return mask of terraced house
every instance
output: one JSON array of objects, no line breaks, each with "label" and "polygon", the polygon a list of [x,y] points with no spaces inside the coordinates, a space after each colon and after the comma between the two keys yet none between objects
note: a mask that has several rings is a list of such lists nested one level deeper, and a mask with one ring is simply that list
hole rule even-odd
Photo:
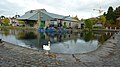
[{"label": "terraced house", "polygon": [[39,26],[39,24],[38,19],[39,19],[41,23],[40,26],[45,28],[51,26],[58,27],[60,23],[61,25],[61,27],[69,28],[73,27],[71,28],[75,28],[78,27],[79,23],[78,25],[78,21],[69,16],[64,16],[60,15],[47,12],[45,9],[39,9],[35,10],[31,10],[27,12],[22,16],[16,19],[19,20],[25,21],[26,25],[27,26],[31,26],[35,27]]}]

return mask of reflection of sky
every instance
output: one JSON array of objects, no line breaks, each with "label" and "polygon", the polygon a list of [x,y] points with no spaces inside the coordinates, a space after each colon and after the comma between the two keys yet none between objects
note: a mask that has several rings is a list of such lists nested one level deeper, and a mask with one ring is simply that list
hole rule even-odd
[{"label": "reflection of sky", "polygon": [[15,39],[17,38],[13,35],[4,36],[0,34],[1,38],[2,36],[3,41],[4,41],[14,44],[23,46],[27,47],[26,46],[23,42],[22,44],[22,41]]},{"label": "reflection of sky", "polygon": [[32,40],[18,40],[14,35],[10,35],[6,36],[0,34],[0,38],[2,38],[2,40],[13,44],[21,46],[30,48],[32,43],[33,49],[36,49],[33,44],[36,44],[34,39]]},{"label": "reflection of sky", "polygon": [[70,54],[79,53],[85,53],[93,51],[97,49],[98,47],[98,41],[97,40],[93,40],[88,42],[86,42],[83,40],[78,39],[76,42],[74,40],[70,40],[62,43],[56,43],[51,45],[51,51],[50,49],[51,52],[60,53],[66,53]]},{"label": "reflection of sky", "polygon": [[[70,54],[79,53],[85,53],[93,51],[97,49],[98,47],[98,41],[97,40],[93,40],[88,42],[83,41],[85,40],[78,39],[76,40],[70,40],[58,43],[59,42],[51,44],[51,51],[50,49],[51,52],[60,53],[66,53]],[[25,47],[31,48],[32,46],[32,49],[38,49],[42,48],[42,46],[38,47],[39,46],[35,46],[38,44],[38,40],[36,39],[31,39],[27,40],[29,39],[24,40],[26,39],[20,40],[19,40],[15,37],[17,36],[12,35],[4,36],[0,34],[0,36],[4,41],[14,44]],[[43,42],[42,40],[41,42]]]}]

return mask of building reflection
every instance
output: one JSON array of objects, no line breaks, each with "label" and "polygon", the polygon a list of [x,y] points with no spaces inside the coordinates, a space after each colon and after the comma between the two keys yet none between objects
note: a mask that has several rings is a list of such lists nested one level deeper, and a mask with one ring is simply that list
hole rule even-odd
[{"label": "building reflection", "polygon": [[14,35],[16,38],[16,40],[20,40],[19,41],[24,43],[30,47],[30,48],[34,48],[35,47],[39,49],[42,49],[43,44],[47,44],[50,39],[52,45],[52,43],[65,42],[71,40],[72,42],[72,40],[76,43],[78,39],[85,40],[83,41],[88,42],[94,40],[98,40],[100,44],[101,43],[102,44],[114,34],[114,32],[86,32],[72,33],[38,33],[37,31],[29,30],[19,30],[5,29],[0,29],[0,34],[2,34],[4,36]]}]

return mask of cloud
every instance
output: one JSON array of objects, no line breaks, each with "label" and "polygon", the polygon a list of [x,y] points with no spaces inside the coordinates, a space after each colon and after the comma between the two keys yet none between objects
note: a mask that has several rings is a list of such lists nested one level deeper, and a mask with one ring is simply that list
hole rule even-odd
[{"label": "cloud", "polygon": [[120,3],[118,2],[119,0],[94,0],[90,1],[92,0],[4,0],[0,2],[0,13],[3,14],[11,16],[16,14],[16,12],[21,15],[23,15],[26,11],[30,10],[39,9],[45,8],[48,12],[54,13],[62,15],[74,15],[72,16],[79,15],[77,16],[81,18],[82,17],[87,18],[93,16],[98,16],[98,14],[99,16],[98,11],[93,11],[93,9],[99,9],[101,5],[101,9],[105,10],[103,11],[107,11],[107,10],[109,6],[113,6],[114,8],[119,6]]},{"label": "cloud", "polygon": [[17,14],[15,13],[19,11],[20,12],[21,12],[23,8],[17,4],[15,3],[14,3],[4,0],[5,1],[1,1],[0,4],[0,15],[11,16]]},{"label": "cloud", "polygon": [[110,1],[106,0],[91,0],[93,1],[89,0],[60,0],[59,2],[56,0],[52,0],[52,2],[47,0],[45,0],[45,2],[44,3],[51,6],[52,8],[53,6],[55,10],[56,8],[56,12],[54,11],[56,13],[58,13],[58,12],[62,14],[63,14],[67,15],[65,14],[75,15],[73,16],[78,15],[80,17],[84,17],[82,16],[86,17],[97,16],[99,15],[98,11],[93,11],[93,9],[100,9],[100,6],[102,10],[107,11],[107,10],[109,6],[113,6],[114,8],[118,6],[119,6],[119,4],[118,0],[108,0]]}]

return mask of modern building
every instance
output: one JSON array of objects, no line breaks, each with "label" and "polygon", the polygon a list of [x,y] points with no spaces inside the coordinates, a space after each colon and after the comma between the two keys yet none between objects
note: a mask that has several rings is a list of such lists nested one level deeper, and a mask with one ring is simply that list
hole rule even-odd
[{"label": "modern building", "polygon": [[74,28],[78,25],[78,21],[69,16],[65,16],[52,13],[47,12],[45,9],[39,9],[35,10],[31,10],[27,12],[22,16],[16,19],[19,20],[25,21],[25,22],[27,26],[31,26],[36,27],[40,25],[41,26],[45,28],[51,26],[58,27],[59,26],[69,28],[71,27]]}]

